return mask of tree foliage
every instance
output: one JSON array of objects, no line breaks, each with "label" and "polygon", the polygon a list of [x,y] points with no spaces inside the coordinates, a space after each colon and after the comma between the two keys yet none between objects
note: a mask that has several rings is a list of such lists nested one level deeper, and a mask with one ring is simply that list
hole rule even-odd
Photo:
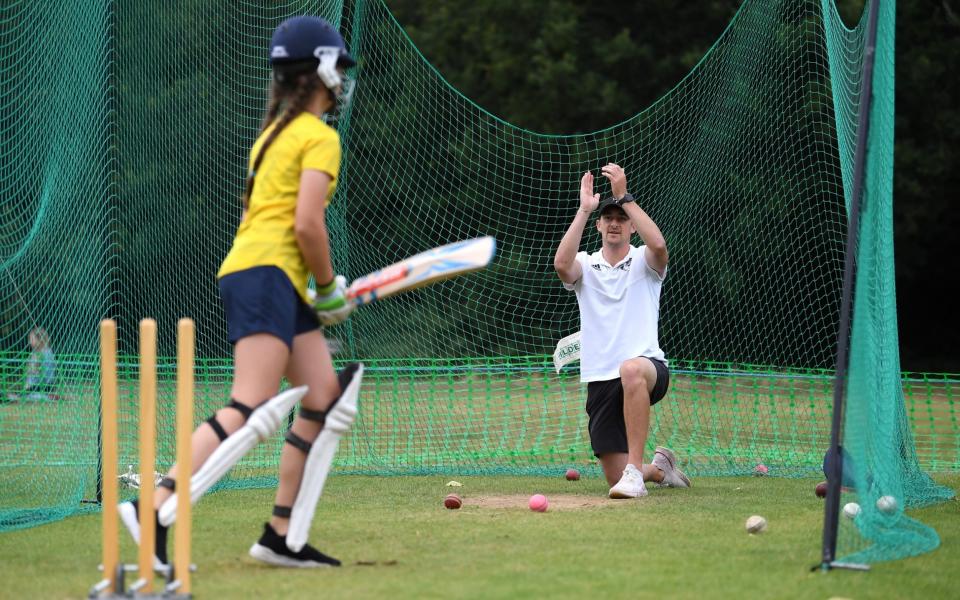
[{"label": "tree foliage", "polygon": [[[79,26],[59,45],[37,44],[37,70],[12,70],[10,89],[44,101],[18,121],[1,161],[10,170],[12,156],[28,156],[17,165],[18,181],[32,181],[0,206],[0,257],[10,259],[33,231],[26,226],[48,195],[50,206],[84,207],[72,218],[77,234],[62,244],[34,245],[43,266],[66,265],[53,277],[4,272],[21,283],[5,295],[0,343],[5,349],[22,344],[25,325],[47,299],[57,295],[60,329],[105,303],[128,324],[149,313],[170,323],[185,310],[170,297],[207,311],[197,315],[208,323],[222,323],[214,275],[240,214],[237,198],[262,108],[268,68],[262,45],[289,7],[265,3],[252,15],[227,2],[146,3],[123,0],[110,5],[70,3],[72,22],[85,15],[90,23]],[[470,141],[487,140],[500,119],[536,133],[563,134],[603,131],[583,150],[568,138],[556,138],[558,160],[579,164],[604,148],[627,145],[611,128],[655,104],[694,69],[741,8],[740,0],[636,2],[546,0],[542,2],[385,0],[388,7],[424,56],[453,87],[493,116],[463,126],[462,143],[435,131],[389,132],[372,114],[393,115],[441,100],[437,86],[426,89],[409,80],[393,97],[364,105],[363,136],[353,136],[354,150],[378,158],[370,192],[385,212],[409,194],[409,183],[391,171],[392,161],[416,143],[437,150],[413,157],[421,173],[429,174],[441,160],[464,195],[480,198],[488,181],[528,194],[575,194],[576,181],[532,184],[523,173],[539,159],[517,145],[508,164],[491,165],[483,176],[461,158]],[[898,293],[904,366],[911,369],[959,369],[960,359],[952,345],[960,326],[947,291],[958,250],[956,194],[960,113],[954,65],[960,64],[960,0],[900,1],[897,18],[897,102],[894,211]],[[380,257],[395,256],[399,237],[422,249],[443,241],[432,226],[451,218],[480,223],[482,206],[449,206],[449,182],[427,182],[432,187],[421,196],[422,211],[405,222],[382,222],[382,232],[353,231],[372,240]],[[734,311],[745,280],[717,263],[717,277],[704,283],[704,293]],[[75,256],[108,254],[97,261],[113,279],[105,299],[78,290],[95,287],[89,271]],[[50,160],[84,174],[50,189],[46,197],[34,192]],[[757,224],[728,206],[731,198],[715,198],[704,206],[733,213],[731,228],[748,232]],[[31,8],[4,22],[3,36],[42,25]],[[524,265],[529,258],[502,247],[501,264],[550,274],[550,265]],[[551,338],[563,327],[547,322],[523,324],[517,335]],[[839,0],[840,15],[853,27],[861,18],[864,0]],[[201,328],[201,349],[221,353],[224,331]],[[512,306],[495,304],[482,313],[502,326],[513,319]],[[788,268],[791,248],[786,246],[766,257],[767,269]],[[363,77],[399,80],[387,60]],[[743,189],[765,185],[784,188],[784,180],[742,180],[733,184]],[[759,105],[767,100],[766,90],[740,90],[739,96]],[[112,231],[82,235],[101,221],[95,215],[110,216]],[[546,225],[542,235],[559,239],[564,223]],[[125,347],[132,350],[135,334],[130,327],[120,332]],[[758,206],[754,218],[780,210],[773,198],[769,206]],[[350,227],[363,227],[335,210],[330,215]],[[666,138],[658,150],[684,155]],[[547,304],[552,297],[532,292],[530,302]],[[33,162],[25,148],[37,148],[45,159]],[[706,173],[711,177],[745,178],[739,173]],[[715,231],[691,231],[708,243]],[[356,275],[378,265],[354,265]],[[90,123],[103,124],[103,132],[91,133]],[[354,0],[344,3],[348,14],[359,4]],[[63,284],[76,292],[54,294]],[[725,326],[720,318],[702,328]],[[363,148],[364,137],[381,141]],[[79,93],[89,87],[106,95]],[[488,349],[509,354],[517,348]],[[789,26],[777,35],[796,34]]]},{"label": "tree foliage", "polygon": [[[741,3],[735,0],[690,3],[676,0],[652,3],[586,2],[555,0],[539,3],[511,3],[498,0],[452,3],[441,0],[388,0],[389,6],[423,54],[458,90],[498,117],[531,130],[547,133],[578,133],[606,128],[643,110],[678,83],[722,33]],[[915,369],[960,369],[953,342],[960,333],[960,322],[947,291],[960,247],[956,233],[960,220],[953,200],[960,186],[960,80],[952,70],[960,61],[960,4],[955,0],[897,3],[897,103],[895,163],[895,237],[899,315],[904,368]],[[837,9],[849,27],[855,27],[863,14],[864,0],[839,0]]]}]

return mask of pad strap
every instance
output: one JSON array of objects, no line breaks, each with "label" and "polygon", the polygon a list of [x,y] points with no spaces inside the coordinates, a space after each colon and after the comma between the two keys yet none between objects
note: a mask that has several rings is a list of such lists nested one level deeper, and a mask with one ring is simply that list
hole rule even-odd
[{"label": "pad strap", "polygon": [[300,487],[292,507],[290,522],[285,544],[290,551],[299,552],[305,546],[318,500],[322,493],[325,481],[330,471],[341,436],[347,432],[354,421],[357,413],[357,401],[363,373],[363,364],[354,363],[346,366],[338,375],[342,392],[328,409],[324,426],[314,442],[304,464]]},{"label": "pad strap", "polygon": [[[211,427],[221,442],[225,441],[229,435],[216,418],[216,413],[206,420],[206,421]],[[233,399],[231,399],[229,403],[225,408],[231,408],[240,412],[244,420],[244,424],[248,420],[253,411],[253,409]]]},{"label": "pad strap", "polygon": [[305,440],[291,430],[288,430],[285,437],[285,441],[303,452],[304,454],[308,454],[311,448],[312,443]]},{"label": "pad strap", "polygon": [[[286,432],[285,441],[300,450],[305,454],[309,454],[312,444],[293,432],[292,429]],[[320,423],[321,425],[325,422],[327,411],[319,410],[313,410],[301,407],[299,414],[302,418]]]},{"label": "pad strap", "polygon": [[290,518],[292,508],[288,506],[274,505],[272,515],[281,518]]},{"label": "pad strap", "polygon": [[157,487],[168,489],[175,492],[176,484],[175,480],[169,477],[163,477],[159,483]]},{"label": "pad strap", "polygon": [[305,408],[301,408],[298,415],[305,419],[313,421],[323,424],[325,420],[327,412],[322,410],[312,410]]},{"label": "pad strap", "polygon": [[228,435],[227,433],[218,421],[215,413],[205,421],[213,430],[219,439],[220,443],[227,439]]},{"label": "pad strap", "polygon": [[[301,451],[305,454],[309,454],[312,444],[301,437],[289,429],[286,434],[285,441]],[[326,415],[326,411],[301,408],[299,414],[302,418],[320,423],[322,425],[325,421]]]},{"label": "pad strap", "polygon": [[232,397],[229,403],[226,408],[232,408],[236,410],[241,413],[243,417],[245,422],[249,419],[254,409],[235,400]]}]

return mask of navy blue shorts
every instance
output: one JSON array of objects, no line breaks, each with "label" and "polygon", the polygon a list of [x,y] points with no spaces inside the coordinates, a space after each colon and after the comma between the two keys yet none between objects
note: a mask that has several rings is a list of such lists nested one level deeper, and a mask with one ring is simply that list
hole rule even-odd
[{"label": "navy blue shorts", "polygon": [[[608,453],[628,453],[628,446],[623,411],[623,389],[621,379],[617,378],[612,380],[588,382],[586,410],[589,416],[588,430],[590,435],[592,448],[596,457]],[[663,362],[655,359],[649,359],[655,366],[657,377],[654,388],[650,394],[651,407],[664,397],[669,385],[669,370]]]},{"label": "navy blue shorts", "polygon": [[232,345],[239,340],[254,334],[266,333],[278,337],[292,349],[293,339],[297,335],[318,329],[320,325],[316,314],[302,299],[287,276],[280,268],[273,266],[259,266],[226,275],[219,279],[220,291],[228,327],[228,339]]}]

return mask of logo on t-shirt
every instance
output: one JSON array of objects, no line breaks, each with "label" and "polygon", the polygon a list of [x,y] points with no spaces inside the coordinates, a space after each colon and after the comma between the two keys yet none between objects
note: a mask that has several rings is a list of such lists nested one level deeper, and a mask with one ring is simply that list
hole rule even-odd
[{"label": "logo on t-shirt", "polygon": [[595,263],[591,265],[594,270],[599,271],[606,269],[607,270],[613,269],[614,270],[621,270],[625,272],[629,272],[631,267],[632,261],[632,256],[620,264],[614,267],[610,267],[609,265],[601,263]]}]

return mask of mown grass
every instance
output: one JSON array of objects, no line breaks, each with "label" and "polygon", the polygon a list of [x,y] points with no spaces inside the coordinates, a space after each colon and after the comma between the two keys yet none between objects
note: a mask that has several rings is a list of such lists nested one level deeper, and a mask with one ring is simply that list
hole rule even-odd
[{"label": "mown grass", "polygon": [[[598,477],[566,482],[559,471],[556,477],[457,477],[465,503],[461,510],[443,509],[449,476],[389,477],[335,476],[328,482],[314,525],[311,543],[344,561],[340,569],[294,571],[264,567],[247,556],[247,549],[258,536],[272,504],[271,490],[224,491],[204,498],[195,511],[193,554],[199,570],[194,574],[194,593],[197,598],[727,598],[956,598],[955,564],[960,564],[960,522],[956,500],[910,513],[939,532],[942,547],[926,555],[877,565],[869,572],[811,572],[809,567],[819,562],[824,503],[812,494],[816,480],[776,478],[697,478],[691,490],[652,489],[649,498],[637,501],[601,501],[595,506],[533,514],[523,503],[508,508],[488,508],[471,501],[482,496],[544,493],[556,503],[563,494],[602,499],[607,487]],[[2,598],[82,598],[99,575],[100,515],[86,515],[35,528],[0,535],[0,567],[4,575]],[[746,517],[759,513],[769,520],[768,532],[749,536],[743,528]],[[124,538],[122,548],[130,562],[135,561],[133,544]],[[957,489],[960,476],[939,477],[937,481]]]}]

